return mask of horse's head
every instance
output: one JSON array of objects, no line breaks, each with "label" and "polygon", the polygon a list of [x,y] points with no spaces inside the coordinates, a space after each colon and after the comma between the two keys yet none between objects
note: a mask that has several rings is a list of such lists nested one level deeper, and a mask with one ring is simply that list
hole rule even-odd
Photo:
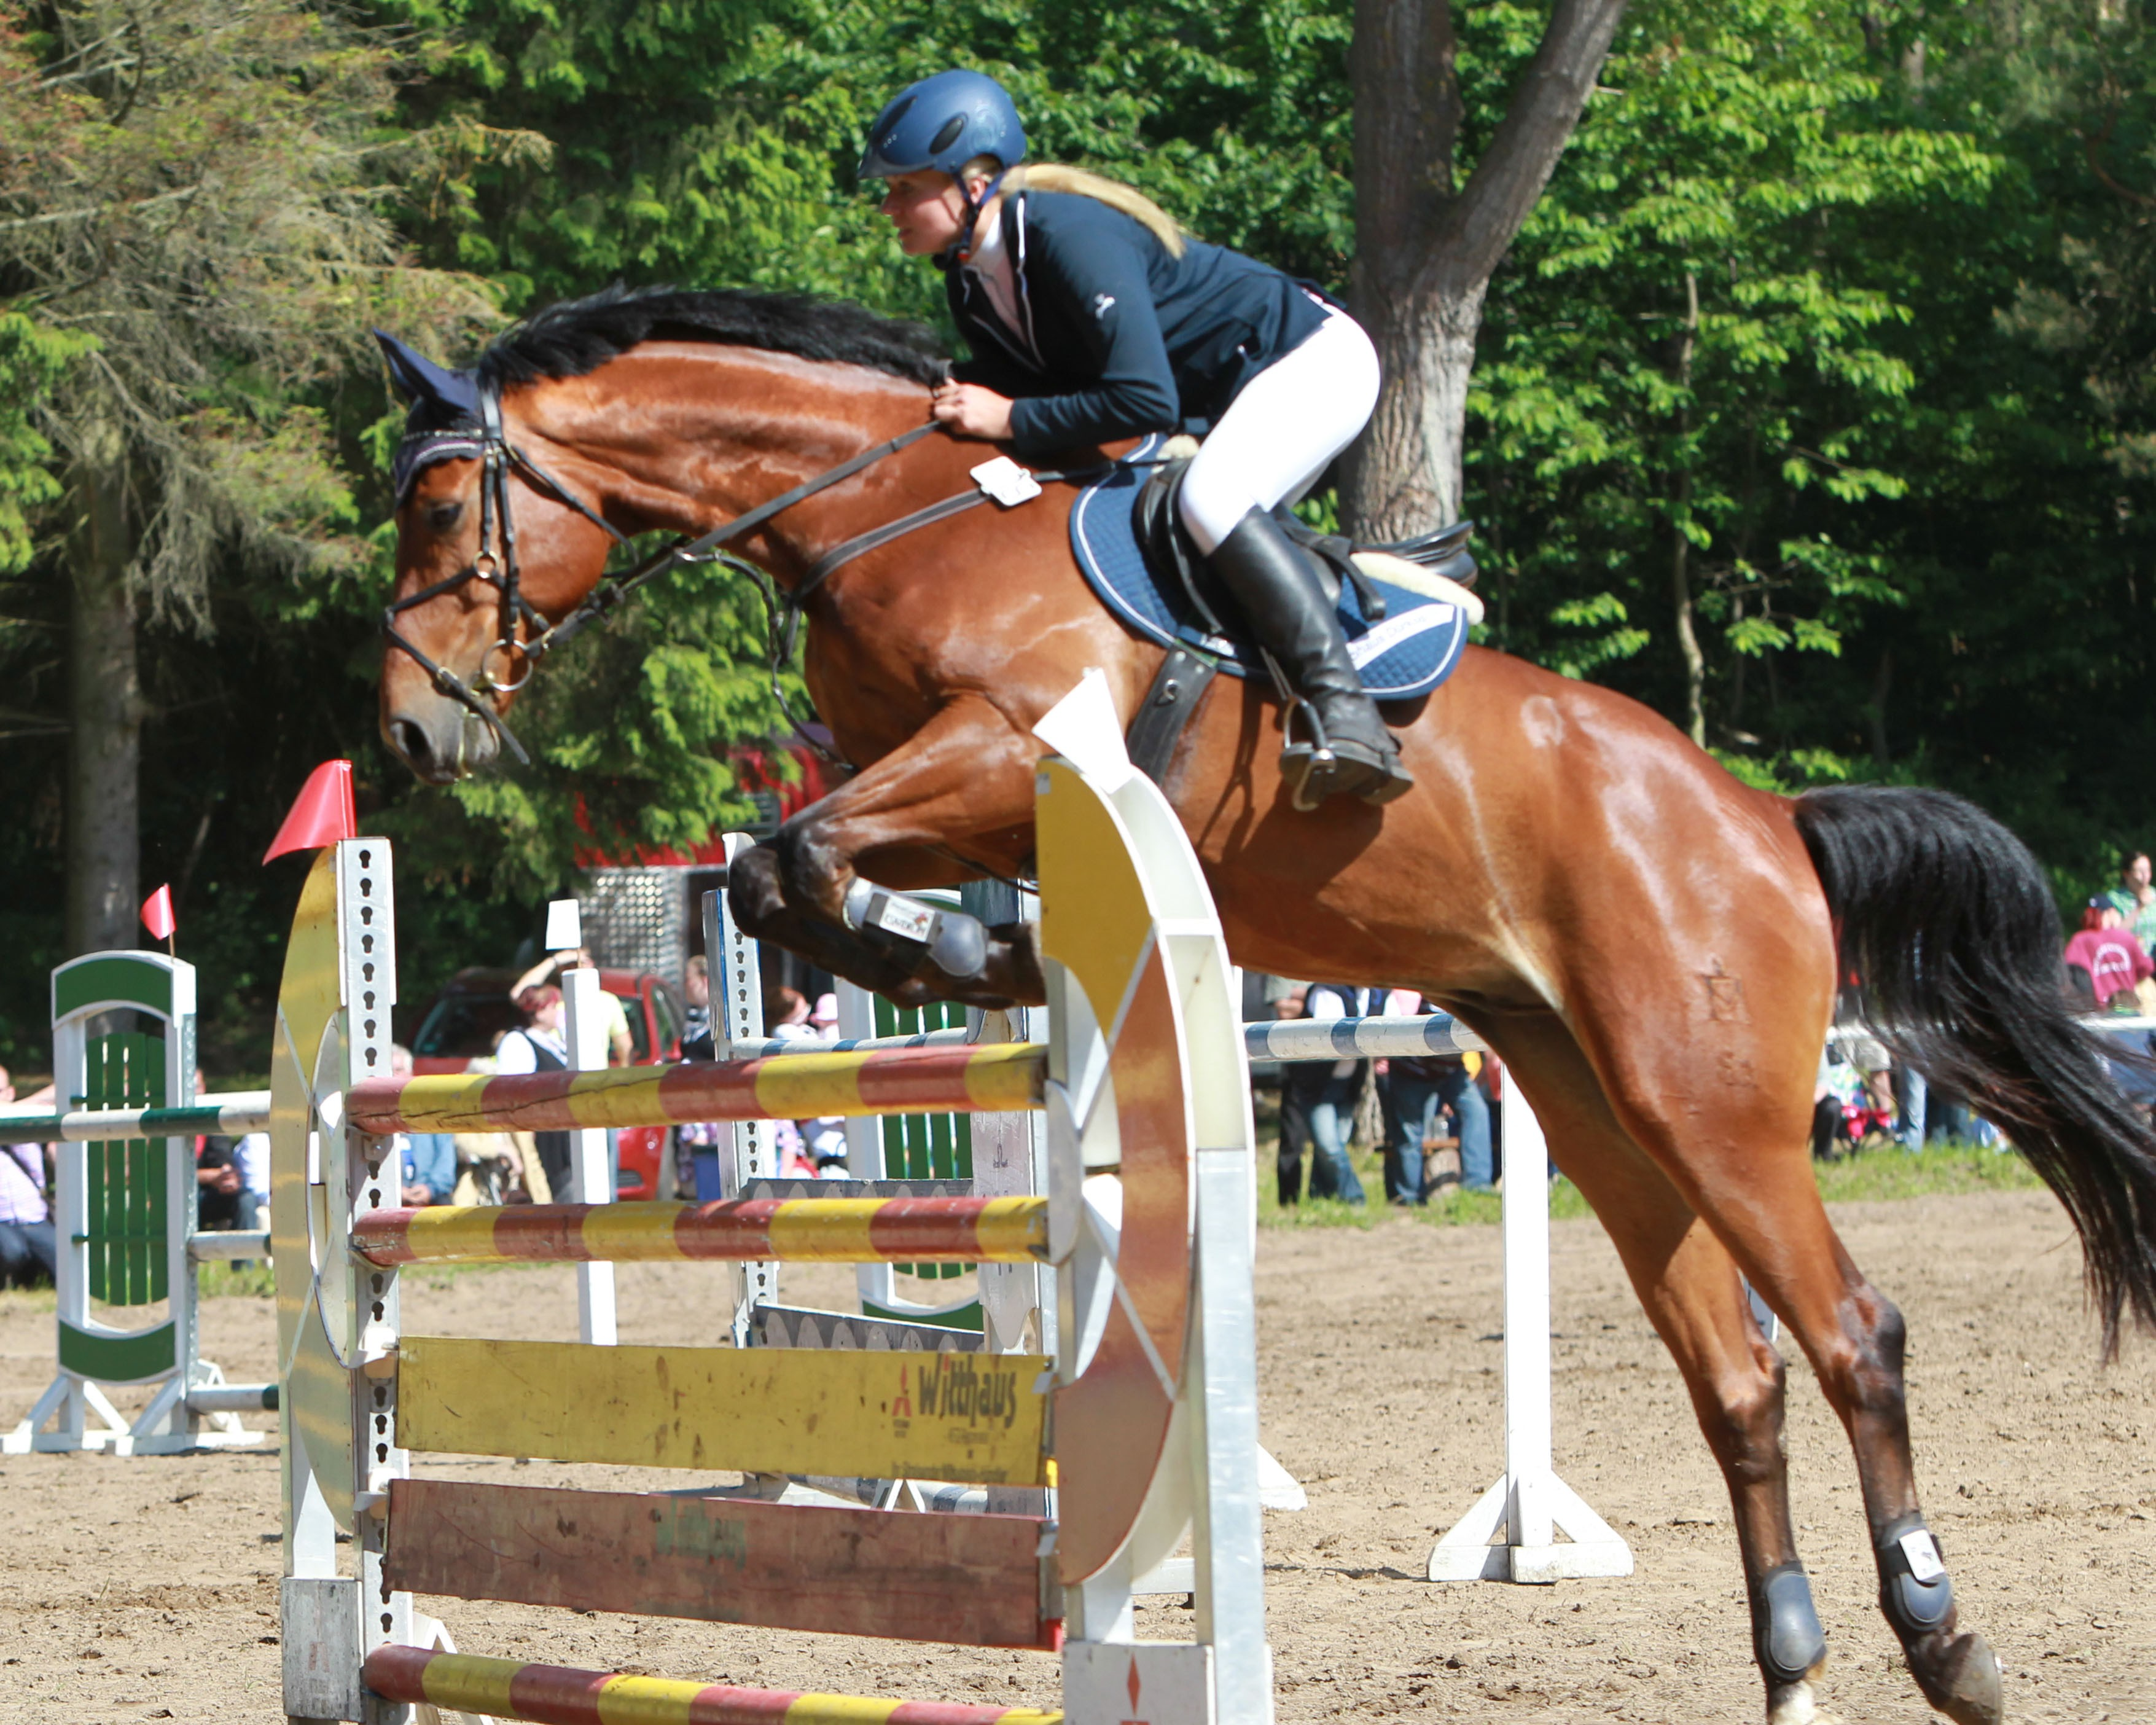
[{"label": "horse's head", "polygon": [[396,387],[409,405],[406,434],[396,461],[397,578],[386,625],[379,724],[388,746],[424,780],[445,784],[495,762],[504,747],[522,753],[502,722],[533,665],[525,646],[559,619],[598,582],[613,540],[608,529],[582,512],[527,450],[536,436],[516,404],[504,402],[495,384],[478,372],[450,372],[377,331]]}]

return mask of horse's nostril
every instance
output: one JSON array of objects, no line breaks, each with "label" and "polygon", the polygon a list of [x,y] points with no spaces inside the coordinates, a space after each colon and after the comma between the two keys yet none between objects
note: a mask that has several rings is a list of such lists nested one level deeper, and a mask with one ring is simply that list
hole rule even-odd
[{"label": "horse's nostril", "polygon": [[429,761],[432,752],[427,732],[423,726],[410,719],[399,719],[393,721],[389,727],[392,742],[398,753],[416,771],[424,772]]}]

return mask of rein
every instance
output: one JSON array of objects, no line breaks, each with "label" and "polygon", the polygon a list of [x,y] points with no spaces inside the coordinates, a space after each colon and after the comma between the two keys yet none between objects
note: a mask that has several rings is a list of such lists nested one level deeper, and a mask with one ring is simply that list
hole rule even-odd
[{"label": "rein", "polygon": [[[407,478],[434,459],[477,455],[481,461],[480,550],[462,570],[388,605],[381,625],[387,642],[417,663],[439,691],[480,718],[521,764],[530,764],[529,754],[483,696],[517,691],[528,681],[539,658],[594,620],[605,619],[649,580],[675,567],[716,561],[753,579],[765,599],[772,637],[773,690],[788,720],[802,730],[778,680],[790,655],[803,603],[837,566],[906,531],[985,499],[984,492],[966,493],[844,544],[819,561],[798,589],[781,596],[764,571],[721,549],[793,506],[904,449],[939,428],[931,420],[864,451],[695,539],[676,541],[622,576],[603,580],[559,623],[551,625],[522,594],[508,484],[512,471],[571,508],[624,546],[632,539],[600,516],[506,438],[498,387],[483,382],[479,393],[479,425],[406,436],[396,466]],[[399,614],[475,581],[495,588],[500,598],[497,635],[470,683],[420,651],[396,626]],[[524,660],[524,674],[511,683],[495,679],[485,667],[495,653]]]},{"label": "rein", "polygon": [[[484,696],[516,692],[529,680],[540,658],[595,620],[604,620],[652,578],[680,567],[716,562],[753,583],[765,604],[772,691],[781,711],[806,742],[833,766],[850,766],[812,734],[792,706],[783,684],[808,603],[837,568],[901,536],[979,506],[993,495],[983,482],[847,540],[820,557],[793,588],[782,590],[766,571],[723,548],[795,505],[905,449],[940,428],[929,420],[850,458],[696,538],[676,540],[621,576],[603,579],[557,624],[551,625],[522,594],[509,486],[512,472],[576,511],[623,546],[633,542],[506,437],[498,386],[483,382],[478,393],[478,424],[408,434],[400,444],[394,470],[400,501],[414,474],[434,460],[477,456],[482,463],[479,551],[462,570],[388,605],[381,620],[385,640],[418,664],[438,691],[479,717],[522,765],[531,756]],[[499,593],[498,633],[470,683],[420,651],[396,626],[399,614],[477,581]],[[1091,479],[1113,469],[1110,464],[1029,475],[1037,484]],[[524,671],[513,683],[499,680],[486,668],[497,652],[506,664],[521,656]]]}]

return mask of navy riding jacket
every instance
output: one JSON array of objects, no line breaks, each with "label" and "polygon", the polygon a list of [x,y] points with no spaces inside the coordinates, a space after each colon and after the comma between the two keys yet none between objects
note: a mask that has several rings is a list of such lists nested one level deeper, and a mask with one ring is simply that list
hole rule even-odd
[{"label": "navy riding jacket", "polygon": [[1225,249],[1192,240],[1178,259],[1139,221],[1085,194],[1024,191],[1004,198],[1000,213],[1003,243],[1012,264],[1022,330],[1005,326],[977,277],[962,264],[945,264],[951,312],[973,355],[953,375],[1014,398],[1012,444],[1024,454],[1178,429],[1201,433],[1217,419],[1250,377],[1315,332],[1327,313],[1305,287],[1276,270]]}]

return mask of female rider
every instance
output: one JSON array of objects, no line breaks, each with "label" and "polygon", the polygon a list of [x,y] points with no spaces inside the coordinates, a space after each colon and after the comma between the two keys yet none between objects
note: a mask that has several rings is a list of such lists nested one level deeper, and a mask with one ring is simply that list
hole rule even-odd
[{"label": "female rider", "polygon": [[1135,190],[1075,169],[1024,162],[1024,132],[1007,92],[983,74],[951,69],[902,90],[875,121],[859,174],[887,182],[882,206],[908,255],[932,255],[945,271],[952,313],[973,354],[934,394],[933,415],[957,434],[1009,444],[1026,454],[1180,429],[1209,431],[1180,490],[1183,523],[1308,705],[1290,719],[1281,766],[1305,806],[1342,792],[1383,803],[1414,783],[1350,659],[1333,608],[1307,557],[1283,535],[1270,511],[1301,495],[1365,425],[1378,394],[1378,362],[1367,336],[1344,311],[1277,270],[1226,249],[1188,239],[1171,219]]}]

